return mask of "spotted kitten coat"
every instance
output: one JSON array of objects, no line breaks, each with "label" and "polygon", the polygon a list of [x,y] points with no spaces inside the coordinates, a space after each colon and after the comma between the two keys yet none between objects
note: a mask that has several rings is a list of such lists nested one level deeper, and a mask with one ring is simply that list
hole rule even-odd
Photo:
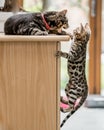
[{"label": "spotted kitten coat", "polygon": [[[69,112],[69,113],[63,121],[62,120],[61,127],[62,127],[67,120],[73,113],[77,111],[77,110],[84,102],[87,96],[88,92],[88,88],[86,78],[85,71],[86,53],[86,49],[88,41],[89,41],[90,35],[91,32],[89,27],[87,23],[84,27],[81,23],[81,26],[74,30],[73,33],[73,39],[71,44],[71,51],[70,49],[69,53],[70,54],[59,51],[57,52],[56,56],[60,57],[61,56],[67,59],[67,62],[68,74],[70,78],[68,83],[66,85],[65,91],[67,99],[66,101],[62,96],[61,98],[61,102],[65,104],[67,104],[70,106],[67,108],[60,108],[62,112],[67,113],[65,112]],[[76,102],[80,97],[80,100],[78,104],[76,105],[75,106]]]},{"label": "spotted kitten coat", "polygon": [[67,10],[62,10],[64,11],[58,11],[60,12],[54,11],[50,11],[42,13],[34,13],[18,14],[13,16],[7,19],[6,23],[5,21],[4,30],[5,34],[12,35],[40,35],[57,34],[61,34],[63,35],[67,33],[61,29],[64,29],[62,28],[67,29],[69,27],[68,22],[68,20],[66,16]]}]

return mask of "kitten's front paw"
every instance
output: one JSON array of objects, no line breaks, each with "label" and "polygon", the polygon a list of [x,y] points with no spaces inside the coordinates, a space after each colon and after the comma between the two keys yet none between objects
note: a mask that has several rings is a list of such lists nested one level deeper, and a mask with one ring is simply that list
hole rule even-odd
[{"label": "kitten's front paw", "polygon": [[61,55],[61,51],[57,51],[55,55],[56,57],[60,57]]}]

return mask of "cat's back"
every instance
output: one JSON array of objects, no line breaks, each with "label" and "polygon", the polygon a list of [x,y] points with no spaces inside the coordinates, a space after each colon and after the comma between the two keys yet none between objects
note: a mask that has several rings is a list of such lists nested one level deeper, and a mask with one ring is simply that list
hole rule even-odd
[{"label": "cat's back", "polygon": [[33,20],[36,14],[34,13],[26,13],[22,14],[17,14],[12,16],[7,19],[4,25],[4,33],[7,34],[13,34],[13,28],[17,28],[18,25],[23,24],[27,24]]}]

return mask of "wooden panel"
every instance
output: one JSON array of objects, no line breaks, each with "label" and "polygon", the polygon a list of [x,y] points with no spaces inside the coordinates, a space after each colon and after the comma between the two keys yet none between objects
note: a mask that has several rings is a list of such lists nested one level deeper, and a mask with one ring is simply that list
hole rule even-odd
[{"label": "wooden panel", "polygon": [[47,42],[39,43],[38,42],[34,44],[33,42],[29,43],[25,42],[20,43],[16,43],[10,42],[12,43],[0,43],[0,127],[4,128],[6,130],[56,130],[57,125],[56,122],[57,117],[56,116],[58,111],[57,110],[57,105],[59,104],[56,100],[57,93],[58,89],[56,89],[56,88],[58,84],[56,80],[56,59],[54,56],[55,50],[56,52],[57,47],[55,43],[53,44],[52,42],[48,43]]},{"label": "wooden panel", "polygon": [[[60,83],[60,77],[61,73],[60,75],[61,64],[60,66],[61,61],[60,60],[62,59],[58,58],[57,57],[57,62],[56,67],[57,73],[56,78],[57,84],[57,88],[56,86],[57,90],[56,89],[57,93],[57,100],[56,98],[57,104],[57,123],[56,121],[57,125],[57,130],[60,130],[60,106],[59,108],[60,104],[60,89],[61,83],[60,85],[61,81]],[[57,46],[56,50],[61,50],[61,45],[60,47],[61,43],[59,42],[58,41],[56,48]]]}]

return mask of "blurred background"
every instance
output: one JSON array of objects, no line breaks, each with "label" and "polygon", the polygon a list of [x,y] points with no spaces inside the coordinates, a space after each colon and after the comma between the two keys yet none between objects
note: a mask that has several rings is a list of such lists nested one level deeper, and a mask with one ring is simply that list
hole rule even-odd
[{"label": "blurred background", "polygon": [[[104,119],[104,109],[100,109],[104,107],[104,96],[103,98],[104,92],[104,37],[104,0],[55,0],[57,1],[49,0],[9,0],[12,1],[12,8],[7,10],[5,10],[9,12],[12,11],[14,7],[18,7],[14,9],[20,10],[17,8],[23,9],[27,11],[34,12],[42,12],[46,11],[53,10],[59,11],[63,9],[67,9],[68,11],[67,16],[69,20],[69,22],[70,28],[66,31],[70,32],[74,29],[80,25],[80,23],[85,24],[86,22],[89,23],[92,32],[90,41],[88,45],[87,53],[86,70],[86,74],[88,82],[89,90],[89,97],[87,101],[87,107],[84,107],[79,110],[75,115],[74,114],[71,121],[70,119],[69,125],[67,122],[63,130],[68,130],[66,129],[77,130],[93,130],[91,129],[98,130],[104,130],[104,123],[103,125]],[[66,60],[62,58],[61,61],[61,94],[65,95],[64,94],[64,89],[66,84],[68,80],[68,78],[66,66]],[[68,52],[70,47],[70,41],[68,42],[62,42],[61,45],[61,50],[67,52]],[[0,0],[0,7],[2,12],[4,10],[2,10],[5,4],[5,1],[9,1],[7,0]],[[65,115],[62,114],[61,117],[63,119]],[[16,11],[17,10],[13,11],[16,12]]]}]

